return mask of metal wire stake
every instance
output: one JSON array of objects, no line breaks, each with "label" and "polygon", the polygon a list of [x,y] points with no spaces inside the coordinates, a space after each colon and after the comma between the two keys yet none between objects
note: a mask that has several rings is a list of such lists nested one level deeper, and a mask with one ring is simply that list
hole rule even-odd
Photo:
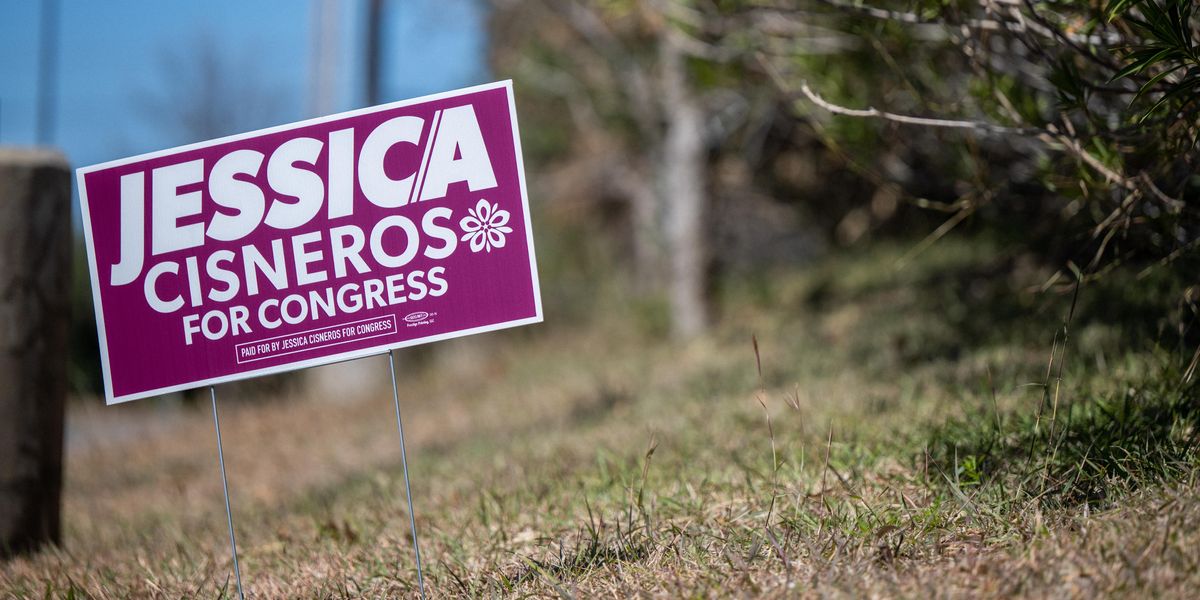
[{"label": "metal wire stake", "polygon": [[400,441],[402,465],[408,505],[413,544],[416,560],[418,579],[421,598],[426,598],[423,576],[422,563],[415,520],[409,475],[405,449],[404,434],[398,398],[398,391],[394,363],[393,351],[388,350],[389,368],[391,378],[396,419]]},{"label": "metal wire stake", "polygon": [[216,396],[214,386],[210,386],[210,392],[212,403],[214,423],[216,434],[219,463],[220,467],[229,532],[230,543],[239,599],[244,600],[244,595],[237,551],[235,534],[230,503],[229,490],[224,459]]}]

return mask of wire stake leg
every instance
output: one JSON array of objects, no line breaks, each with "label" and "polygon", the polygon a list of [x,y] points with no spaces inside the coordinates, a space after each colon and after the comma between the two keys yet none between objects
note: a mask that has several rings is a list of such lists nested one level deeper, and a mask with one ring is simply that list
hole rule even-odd
[{"label": "wire stake leg", "polygon": [[215,386],[210,386],[210,390],[219,461],[229,533],[230,544],[239,600],[245,600],[241,577],[235,536],[225,464],[224,460]]},{"label": "wire stake leg", "polygon": [[425,588],[423,580],[423,571],[413,504],[405,447],[404,434],[399,403],[393,351],[388,350],[389,370],[391,378],[396,419],[400,443],[402,466],[408,504],[413,546],[415,555],[420,593],[422,599],[426,598]]}]

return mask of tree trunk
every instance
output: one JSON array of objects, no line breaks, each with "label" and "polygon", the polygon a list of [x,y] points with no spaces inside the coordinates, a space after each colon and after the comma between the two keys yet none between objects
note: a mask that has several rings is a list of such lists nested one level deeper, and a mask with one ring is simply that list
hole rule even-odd
[{"label": "tree trunk", "polygon": [[[615,170],[610,179],[630,204],[630,218],[634,268],[634,287],[639,293],[647,294],[662,289],[658,283],[665,271],[662,227],[659,208],[661,203],[655,180],[640,173],[631,165],[624,165]],[[654,164],[655,156],[650,155],[649,163]]]},{"label": "tree trunk", "polygon": [[71,248],[70,172],[63,156],[51,151],[0,149],[0,558],[33,550],[46,543],[59,543],[64,405],[67,388],[67,345]]},{"label": "tree trunk", "polygon": [[687,81],[686,67],[682,53],[668,35],[660,44],[664,109],[667,129],[663,148],[659,192],[664,210],[664,225],[669,264],[668,293],[672,316],[672,331],[676,337],[685,338],[701,333],[706,327],[705,274],[704,214],[706,203],[704,115]]}]

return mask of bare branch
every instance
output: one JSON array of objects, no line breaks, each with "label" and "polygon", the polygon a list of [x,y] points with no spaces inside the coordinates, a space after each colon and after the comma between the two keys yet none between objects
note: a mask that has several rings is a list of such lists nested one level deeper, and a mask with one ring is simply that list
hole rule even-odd
[{"label": "bare branch", "polygon": [[[1119,70],[1121,66],[1106,57],[1102,57],[1094,53],[1085,51],[1079,44],[1099,45],[1099,42],[1094,42],[1088,39],[1092,36],[1084,36],[1084,39],[1079,39],[1080,36],[1064,31],[1059,27],[1049,21],[1037,11],[1037,7],[1030,0],[1024,0],[1024,4],[1029,12],[1031,21],[1027,22],[1032,30],[1036,24],[1039,35],[1047,36],[1070,47],[1078,54],[1097,64],[1110,69]],[[1106,39],[1104,43],[1111,45],[1119,44],[1124,42],[1123,37],[1117,36],[1115,41],[1109,43]],[[1012,12],[1018,15],[1022,14],[1019,9],[1013,8]]]},{"label": "bare branch", "polygon": [[545,5],[563,17],[566,23],[602,56],[610,62],[613,75],[622,81],[622,88],[629,98],[634,118],[640,128],[646,131],[653,130],[655,123],[655,104],[650,88],[650,78],[634,56],[593,10],[574,0],[562,2],[546,2]]},{"label": "bare branch", "polygon": [[[1033,33],[1045,38],[1056,39],[1064,38],[1077,44],[1098,45],[1110,46],[1123,43],[1124,39],[1120,34],[1108,33],[1104,35],[1088,35],[1060,32],[1042,23],[1032,22],[1021,19],[1014,21],[972,18],[959,23],[952,22],[941,19],[931,19],[911,12],[897,11],[859,4],[854,4],[840,0],[816,0],[820,3],[845,11],[854,12],[878,19],[918,25],[938,25],[950,28],[966,28],[979,31],[1003,31],[1011,33]],[[755,9],[783,12],[792,12],[789,7],[758,5]],[[1014,6],[1011,12],[1018,12]]]},{"label": "bare branch", "polygon": [[[921,117],[882,111],[872,107],[857,109],[842,106],[829,102],[812,90],[806,81],[801,81],[800,91],[807,99],[830,113],[861,118],[871,118],[911,125],[970,130],[993,134],[1022,136],[1041,141],[1047,145],[1057,144],[1102,176],[1109,182],[1130,190],[1137,189],[1136,181],[1110,168],[1084,149],[1080,141],[1050,125],[1045,129],[1030,127],[1008,127],[981,121]],[[786,94],[791,94],[786,82],[774,67],[760,54],[758,59],[776,86]]]},{"label": "bare branch", "polygon": [[1136,188],[1136,183],[1131,179],[1111,169],[1098,159],[1083,148],[1079,140],[1059,132],[1055,126],[1050,125],[1045,133],[1037,137],[1043,141],[1053,141],[1062,145],[1069,153],[1074,155],[1094,170],[1104,176],[1108,182],[1132,190]]},{"label": "bare branch", "polygon": [[871,107],[864,109],[854,109],[837,105],[829,102],[813,91],[806,81],[802,81],[800,90],[810,101],[831,113],[862,118],[876,118],[906,124],[946,128],[969,129],[998,134],[1031,136],[1042,134],[1042,130],[1034,128],[1018,128],[1003,126],[981,121],[921,117],[901,114],[884,111]]},{"label": "bare branch", "polygon": [[692,57],[724,63],[736,58],[739,53],[737,50],[705,42],[688,34],[676,27],[668,26],[667,35],[679,50]]}]

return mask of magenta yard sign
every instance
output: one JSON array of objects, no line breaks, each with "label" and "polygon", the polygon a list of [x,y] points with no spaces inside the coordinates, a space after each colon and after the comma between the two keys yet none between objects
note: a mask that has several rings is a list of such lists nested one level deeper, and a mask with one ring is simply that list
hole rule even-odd
[{"label": "magenta yard sign", "polygon": [[248,133],[79,169],[77,173],[101,346],[107,401],[111,404],[173,391],[361,357],[396,348],[542,321],[541,303],[511,82],[501,82]]}]

